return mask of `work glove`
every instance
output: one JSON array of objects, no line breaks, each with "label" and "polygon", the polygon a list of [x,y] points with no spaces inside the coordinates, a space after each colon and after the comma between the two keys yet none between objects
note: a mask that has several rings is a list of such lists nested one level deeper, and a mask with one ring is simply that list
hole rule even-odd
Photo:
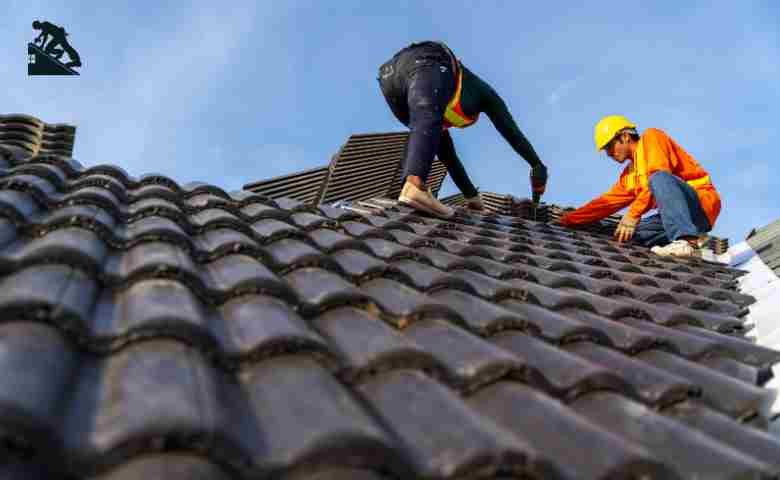
[{"label": "work glove", "polygon": [[542,194],[545,192],[548,175],[547,169],[545,165],[540,163],[534,166],[533,166],[530,172],[530,180],[532,188],[532,192]]},{"label": "work glove", "polygon": [[614,238],[620,243],[630,240],[634,234],[638,223],[638,219],[635,219],[629,216],[628,211],[622,218],[616,229],[614,234]]}]

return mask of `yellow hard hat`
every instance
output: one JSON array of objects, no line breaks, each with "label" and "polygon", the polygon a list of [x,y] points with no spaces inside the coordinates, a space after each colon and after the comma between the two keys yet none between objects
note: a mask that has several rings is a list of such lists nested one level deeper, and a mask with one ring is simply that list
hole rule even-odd
[{"label": "yellow hard hat", "polygon": [[594,139],[597,151],[602,150],[615,136],[618,132],[626,128],[636,128],[636,125],[634,124],[625,117],[620,115],[609,115],[601,119],[596,125],[594,135]]}]

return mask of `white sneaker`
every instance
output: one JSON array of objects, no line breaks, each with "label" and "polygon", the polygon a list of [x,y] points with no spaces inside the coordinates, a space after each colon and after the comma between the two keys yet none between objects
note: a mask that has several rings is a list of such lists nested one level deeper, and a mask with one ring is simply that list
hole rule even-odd
[{"label": "white sneaker", "polygon": [[423,190],[417,187],[413,183],[406,181],[398,199],[399,203],[406,205],[417,210],[423,211],[432,215],[442,218],[451,218],[455,213],[453,209],[445,205],[435,198],[434,198],[429,190]]},{"label": "white sneaker", "polygon": [[693,257],[697,257],[701,255],[700,249],[696,248],[686,240],[676,240],[663,247],[655,246],[651,248],[651,252],[661,256]]}]

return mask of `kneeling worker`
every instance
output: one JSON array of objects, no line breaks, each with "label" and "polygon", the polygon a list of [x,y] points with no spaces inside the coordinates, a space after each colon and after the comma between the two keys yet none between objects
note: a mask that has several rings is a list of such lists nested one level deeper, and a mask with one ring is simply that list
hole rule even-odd
[{"label": "kneeling worker", "polygon": [[[559,222],[565,226],[585,224],[600,220],[630,205],[615,231],[615,237],[620,243],[632,239],[640,245],[652,247],[651,251],[662,256],[696,256],[700,254],[699,237],[712,229],[721,209],[720,196],[711,182],[708,174],[697,161],[663,131],[649,127],[640,136],[634,124],[623,116],[612,115],[604,118],[596,125],[594,137],[597,150],[605,150],[607,155],[619,163],[629,162],[618,180],[609,191],[585,205],[563,216]],[[659,212],[640,222],[640,217],[653,207]]]}]

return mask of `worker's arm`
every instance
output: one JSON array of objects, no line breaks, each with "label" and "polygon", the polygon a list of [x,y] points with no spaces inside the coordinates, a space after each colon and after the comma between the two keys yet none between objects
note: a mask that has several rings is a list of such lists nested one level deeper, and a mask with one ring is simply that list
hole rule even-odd
[{"label": "worker's arm", "polygon": [[466,114],[471,115],[478,112],[484,112],[490,119],[496,129],[515,151],[533,167],[542,163],[530,142],[520,130],[510,113],[505,103],[492,87],[464,66],[464,75],[463,82],[469,84],[464,86],[461,103]]},{"label": "worker's arm", "polygon": [[470,198],[476,196],[478,192],[469,178],[465,170],[456,153],[453,140],[448,130],[443,130],[441,136],[438,153],[438,158],[446,167],[453,181],[466,198]]},{"label": "worker's arm", "polygon": [[664,133],[656,129],[647,129],[642,136],[642,141],[646,166],[646,176],[640,179],[639,186],[635,200],[632,202],[628,212],[628,216],[633,219],[638,220],[649,210],[654,207],[654,199],[652,193],[649,187],[649,179],[655,172],[662,171],[674,172],[676,165],[676,158],[671,155],[668,139]]},{"label": "worker's arm", "polygon": [[570,226],[591,223],[602,219],[620,210],[632,202],[635,198],[633,194],[623,187],[622,183],[619,180],[610,190],[581,207],[565,215],[561,218],[560,223],[565,226]]}]

